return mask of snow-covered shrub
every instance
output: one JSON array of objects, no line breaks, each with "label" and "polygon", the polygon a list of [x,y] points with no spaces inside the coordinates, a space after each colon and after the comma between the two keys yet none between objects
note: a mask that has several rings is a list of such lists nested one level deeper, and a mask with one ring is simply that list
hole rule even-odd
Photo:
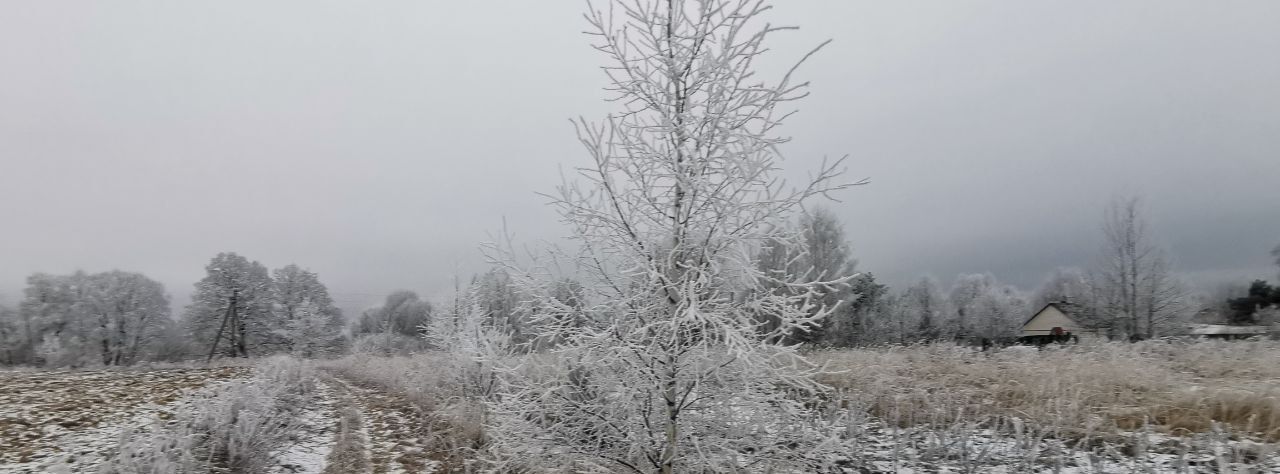
[{"label": "snow-covered shrub", "polygon": [[328,313],[322,310],[320,306],[309,301],[298,302],[291,310],[291,317],[279,323],[281,327],[275,332],[284,340],[292,355],[301,358],[324,358],[336,356],[344,352],[347,344],[347,337],[341,332],[342,322],[340,314]]},{"label": "snow-covered shrub", "polygon": [[272,453],[289,439],[299,428],[299,413],[310,401],[314,393],[315,373],[309,365],[287,357],[274,357],[259,361],[251,378],[208,388],[194,395],[195,399],[183,404],[166,423],[157,425],[148,433],[123,433],[118,450],[99,470],[104,473],[124,473],[264,472],[273,464]]},{"label": "snow-covered shrub", "polygon": [[387,356],[406,356],[424,351],[428,344],[421,337],[412,337],[400,334],[388,333],[363,334],[356,336],[352,342],[351,353]]}]

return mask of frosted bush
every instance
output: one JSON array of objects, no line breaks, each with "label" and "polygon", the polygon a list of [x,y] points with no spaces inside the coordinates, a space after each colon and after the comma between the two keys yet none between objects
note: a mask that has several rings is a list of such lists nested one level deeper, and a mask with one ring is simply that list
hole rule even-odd
[{"label": "frosted bush", "polygon": [[263,472],[273,464],[272,453],[290,438],[300,427],[299,411],[314,397],[314,370],[304,363],[284,357],[275,357],[258,362],[253,377],[208,389],[193,395],[194,399],[181,406],[167,422],[157,422],[150,432],[127,432],[123,434],[117,452],[98,471],[105,473],[124,473]]}]

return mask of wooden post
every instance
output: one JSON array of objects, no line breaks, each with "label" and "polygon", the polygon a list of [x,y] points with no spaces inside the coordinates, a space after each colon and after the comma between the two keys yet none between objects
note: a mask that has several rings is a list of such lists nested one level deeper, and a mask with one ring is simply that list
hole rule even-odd
[{"label": "wooden post", "polygon": [[245,337],[243,323],[238,312],[233,305],[231,316],[232,320],[232,333],[234,337],[233,342],[233,355],[237,357],[248,357],[245,345]]},{"label": "wooden post", "polygon": [[[216,347],[229,320],[234,313],[234,308],[236,304],[237,294],[238,290],[233,290],[228,302],[228,307],[218,331],[208,353],[206,364],[212,361],[211,360],[216,351]],[[229,335],[229,339],[232,343],[234,351],[234,338]]]}]

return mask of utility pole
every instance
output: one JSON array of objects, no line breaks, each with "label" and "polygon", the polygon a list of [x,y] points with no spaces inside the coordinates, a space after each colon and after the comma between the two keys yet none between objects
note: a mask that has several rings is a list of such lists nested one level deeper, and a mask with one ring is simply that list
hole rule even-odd
[{"label": "utility pole", "polygon": [[237,310],[233,310],[232,315],[232,327],[234,331],[234,340],[233,353],[238,357],[248,357],[245,338],[245,331],[244,324]]},{"label": "utility pole", "polygon": [[[229,298],[228,303],[227,310],[221,323],[219,329],[211,346],[206,361],[206,365],[210,362],[216,351],[217,346],[227,325],[228,321],[234,319],[236,302],[237,300],[238,290],[233,290]],[[235,336],[236,328],[233,327],[232,334],[228,334],[229,341],[232,345],[233,354],[236,349]]]}]

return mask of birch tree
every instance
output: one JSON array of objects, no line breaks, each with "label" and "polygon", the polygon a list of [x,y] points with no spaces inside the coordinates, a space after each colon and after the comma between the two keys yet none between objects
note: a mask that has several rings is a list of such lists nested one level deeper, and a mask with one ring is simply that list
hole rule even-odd
[{"label": "birch tree", "polygon": [[[545,352],[517,358],[503,367],[504,394],[491,403],[493,449],[501,468],[516,470],[611,472],[674,472],[811,471],[829,468],[834,433],[805,402],[827,390],[813,379],[818,371],[791,347],[769,343],[819,322],[834,308],[821,306],[820,297],[851,277],[812,281],[799,274],[770,275],[760,271],[753,257],[766,239],[803,250],[803,236],[785,230],[785,222],[808,199],[839,188],[837,162],[815,171],[810,180],[792,188],[775,179],[785,138],[777,135],[789,102],[804,97],[806,84],[793,79],[794,67],[769,84],[754,74],[754,63],[765,50],[766,39],[785,28],[763,24],[760,16],[769,8],[759,0],[616,1],[586,15],[597,49],[611,61],[605,68],[619,112],[596,123],[576,121],[579,138],[592,160],[550,197],[563,219],[572,229],[589,292],[587,310],[598,323],[567,325],[577,310],[554,297],[556,274],[544,260],[517,264],[512,249],[498,245],[488,248],[497,261],[506,262],[540,339],[563,341]],[[776,327],[761,332],[756,317],[763,313],[778,315]],[[795,291],[766,292],[768,285],[782,285]]]},{"label": "birch tree", "polygon": [[1155,244],[1139,198],[1131,197],[1114,200],[1105,212],[1102,229],[1105,237],[1099,272],[1105,285],[1105,303],[1113,331],[1120,335],[1151,337],[1155,335],[1158,327],[1176,316],[1182,309],[1183,289],[1171,276],[1163,250]]},{"label": "birch tree", "polygon": [[[783,282],[794,278],[804,281],[824,281],[838,279],[855,274],[856,261],[852,258],[842,225],[832,212],[819,208],[800,216],[795,231],[802,236],[804,247],[799,249],[784,240],[777,242],[767,241],[761,252],[758,265],[761,271]],[[820,301],[822,306],[833,307],[842,302],[846,303],[839,311],[813,325],[791,335],[787,343],[829,343],[832,328],[839,324],[843,330],[851,330],[852,304],[859,296],[853,292],[855,284],[837,286],[824,293]],[[766,330],[777,325],[773,315],[765,315]],[[786,285],[773,285],[772,291],[794,291]]]}]

